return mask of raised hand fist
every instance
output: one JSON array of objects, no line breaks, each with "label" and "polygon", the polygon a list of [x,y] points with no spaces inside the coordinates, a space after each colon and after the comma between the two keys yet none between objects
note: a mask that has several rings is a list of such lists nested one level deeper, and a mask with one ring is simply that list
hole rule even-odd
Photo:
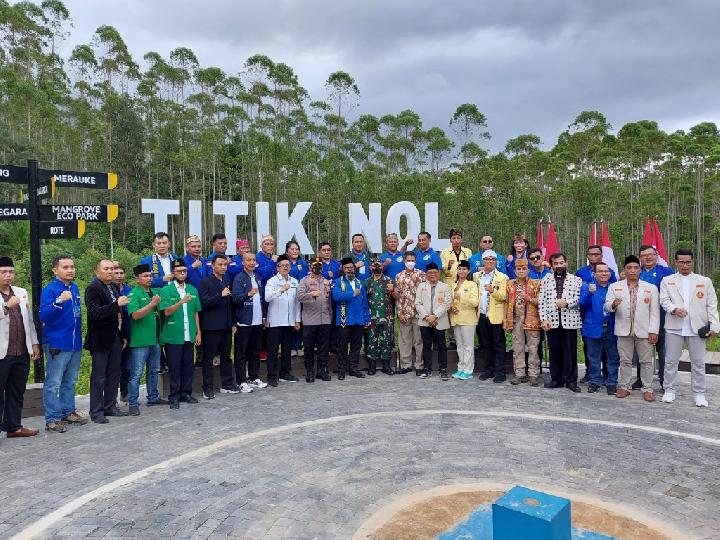
[{"label": "raised hand fist", "polygon": [[59,304],[69,300],[72,300],[72,292],[66,290],[61,293],[57,300],[58,300]]},{"label": "raised hand fist", "polygon": [[119,296],[117,300],[118,305],[122,307],[122,306],[126,306],[129,302],[129,300],[127,296]]}]

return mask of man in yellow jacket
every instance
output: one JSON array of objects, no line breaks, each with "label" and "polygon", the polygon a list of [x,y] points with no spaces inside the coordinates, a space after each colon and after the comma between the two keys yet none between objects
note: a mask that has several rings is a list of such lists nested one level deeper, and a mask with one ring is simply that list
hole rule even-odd
[{"label": "man in yellow jacket", "polygon": [[483,381],[492,378],[494,383],[501,383],[506,380],[505,369],[505,336],[503,327],[506,295],[507,276],[496,269],[497,261],[497,254],[492,250],[485,250],[482,255],[483,269],[473,275],[473,279],[478,285],[480,292],[479,319],[477,331],[484,358],[484,370],[478,378]]}]

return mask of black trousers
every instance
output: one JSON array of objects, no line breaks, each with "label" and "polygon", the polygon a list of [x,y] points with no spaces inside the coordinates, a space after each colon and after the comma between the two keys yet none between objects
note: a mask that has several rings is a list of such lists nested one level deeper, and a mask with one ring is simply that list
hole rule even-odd
[{"label": "black trousers", "polygon": [[0,430],[10,433],[16,431],[22,427],[21,420],[25,388],[30,366],[28,353],[20,356],[7,356],[0,360]]},{"label": "black trousers", "polygon": [[103,417],[106,411],[109,411],[117,406],[117,395],[121,372],[122,345],[118,334],[109,350],[105,351],[91,351],[92,367],[90,378],[90,415],[92,419]]},{"label": "black trousers", "polygon": [[190,396],[192,393],[194,369],[193,354],[195,347],[194,343],[190,342],[185,342],[181,345],[177,344],[169,344],[165,345],[168,363],[168,371],[170,379],[170,391],[168,397],[169,401],[176,401],[185,396]]},{"label": "black trousers", "polygon": [[339,338],[338,341],[338,372],[342,374],[348,372],[352,373],[358,371],[359,365],[359,355],[365,333],[363,325],[349,325],[344,327],[338,327]]},{"label": "black trousers", "polygon": [[225,330],[203,330],[202,335],[203,361],[202,363],[203,385],[203,390],[210,391],[214,389],[213,370],[213,359],[218,354],[220,359],[221,386],[229,386],[234,384],[233,366],[230,356],[230,349],[232,336],[230,328]]},{"label": "black trousers", "polygon": [[484,361],[484,373],[492,375],[505,375],[505,336],[502,324],[491,324],[487,316],[481,313],[477,328],[477,333],[479,340],[480,348],[483,353]]},{"label": "black trousers", "polygon": [[562,384],[577,383],[578,374],[577,361],[577,329],[565,329],[560,327],[546,332],[548,343],[550,362],[550,373],[552,381]]},{"label": "black trousers", "polygon": [[119,384],[120,390],[120,394],[123,396],[127,396],[128,392],[128,384],[130,373],[130,366],[132,350],[129,345],[124,349],[122,350],[121,357],[121,375]]},{"label": "black trousers", "polygon": [[420,330],[423,344],[423,350],[422,354],[423,358],[424,369],[428,371],[432,371],[432,351],[434,348],[437,352],[439,370],[447,371],[447,352],[446,345],[445,330],[439,330],[435,328],[427,326],[420,326]]},{"label": "black trousers", "polygon": [[237,384],[244,382],[253,381],[259,378],[259,351],[262,343],[263,335],[263,324],[258,325],[238,326],[234,339],[234,349],[235,377]]},{"label": "black trousers", "polygon": [[[286,326],[277,326],[268,328],[267,345],[267,364],[268,380],[272,380],[277,381],[280,376],[291,374],[291,350],[294,327]],[[281,349],[280,364],[278,370],[278,354]]]},{"label": "black trousers", "polygon": [[304,357],[306,375],[310,375],[314,378],[316,373],[320,376],[327,372],[327,367],[330,342],[331,325],[303,325]]}]

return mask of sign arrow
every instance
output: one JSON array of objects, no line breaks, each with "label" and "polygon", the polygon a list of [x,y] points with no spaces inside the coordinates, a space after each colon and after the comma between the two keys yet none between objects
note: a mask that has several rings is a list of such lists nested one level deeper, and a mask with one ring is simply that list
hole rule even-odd
[{"label": "sign arrow", "polygon": [[39,223],[40,235],[41,238],[49,239],[66,238],[74,238],[72,239],[82,238],[85,232],[85,220],[79,220],[72,222],[56,222],[58,221],[42,222]]},{"label": "sign arrow", "polygon": [[56,187],[69,187],[99,189],[106,189],[111,190],[116,188],[118,183],[118,174],[111,172],[83,172],[59,170],[38,169],[38,176],[41,183],[49,182],[54,177]]},{"label": "sign arrow", "polygon": [[27,183],[28,177],[27,167],[23,167],[12,165],[0,165],[0,182],[11,183]]}]

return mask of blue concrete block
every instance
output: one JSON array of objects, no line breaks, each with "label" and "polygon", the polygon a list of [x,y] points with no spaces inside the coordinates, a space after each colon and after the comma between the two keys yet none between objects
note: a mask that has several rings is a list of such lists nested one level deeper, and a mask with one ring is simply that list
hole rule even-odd
[{"label": "blue concrete block", "polygon": [[515,486],[492,505],[493,540],[571,540],[572,536],[571,527],[571,506],[569,500],[537,491],[521,486]]}]

